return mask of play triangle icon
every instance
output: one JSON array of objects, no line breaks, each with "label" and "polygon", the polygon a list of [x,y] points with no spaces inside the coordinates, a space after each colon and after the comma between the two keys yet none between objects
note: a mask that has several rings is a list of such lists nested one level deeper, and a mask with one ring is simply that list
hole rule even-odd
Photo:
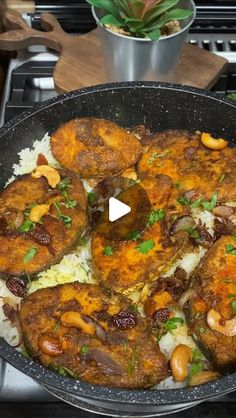
[{"label": "play triangle icon", "polygon": [[109,200],[109,221],[112,222],[113,222],[119,219],[130,212],[131,212],[131,210],[130,206],[127,205],[117,199],[113,197],[112,196]]}]

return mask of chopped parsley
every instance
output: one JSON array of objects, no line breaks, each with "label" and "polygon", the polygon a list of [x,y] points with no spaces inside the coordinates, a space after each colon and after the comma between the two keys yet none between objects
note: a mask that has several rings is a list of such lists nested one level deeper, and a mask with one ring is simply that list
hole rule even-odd
[{"label": "chopped parsley", "polygon": [[149,158],[147,159],[147,163],[148,165],[152,165],[155,161],[155,160],[159,158],[163,159],[167,157],[168,155],[172,153],[172,150],[167,150],[161,153],[155,153],[151,154]]},{"label": "chopped parsley", "polygon": [[227,296],[228,298],[232,298],[236,297],[236,294],[229,293]]},{"label": "chopped parsley", "polygon": [[214,193],[210,201],[205,200],[201,198],[198,199],[194,201],[193,202],[184,197],[181,197],[178,199],[177,200],[181,205],[186,206],[190,205],[193,209],[194,208],[204,207],[202,208],[208,211],[212,211],[213,209],[216,205],[218,197],[218,193]]},{"label": "chopped parsley", "polygon": [[71,183],[70,185],[71,182],[69,178],[65,178],[61,180],[58,186],[61,191],[65,191],[66,190],[70,187],[71,187]]},{"label": "chopped parsley", "polygon": [[219,178],[218,182],[219,180],[219,183],[222,183],[224,181],[226,174],[222,174]]},{"label": "chopped parsley", "polygon": [[190,203],[190,199],[189,201],[188,199],[184,197],[180,197],[180,198],[176,200],[183,206],[187,206],[190,205],[191,201]]},{"label": "chopped parsley", "polygon": [[174,317],[166,321],[164,325],[167,331],[171,331],[172,330],[177,329],[178,326],[183,324],[184,322],[183,318],[179,317]]},{"label": "chopped parsley", "polygon": [[65,206],[68,208],[72,208],[74,209],[77,205],[78,204],[77,200],[73,199],[67,199],[65,203]]},{"label": "chopped parsley", "polygon": [[142,254],[148,254],[148,253],[155,245],[154,241],[152,240],[147,240],[142,242],[135,248]]},{"label": "chopped parsley", "polygon": [[134,304],[131,305],[130,310],[134,313],[138,313],[139,312],[138,307],[138,305],[134,303]]},{"label": "chopped parsley", "polygon": [[236,246],[235,248],[232,244],[228,244],[227,246],[226,244],[226,253],[231,255],[235,255],[236,257]]},{"label": "chopped parsley", "polygon": [[72,371],[68,368],[64,366],[51,366],[52,370],[56,371],[56,372],[65,377],[71,376],[69,377],[75,377],[75,372]]},{"label": "chopped parsley", "polygon": [[127,373],[129,377],[131,377],[134,371],[135,365],[136,365],[137,357],[137,352],[135,347],[132,347],[132,351],[130,360],[129,360]]},{"label": "chopped parsley", "polygon": [[96,199],[96,194],[92,191],[90,192],[88,192],[87,195],[88,202],[91,206],[92,205],[95,203]]},{"label": "chopped parsley", "polygon": [[38,250],[34,247],[30,247],[26,254],[25,255],[23,259],[23,261],[25,264],[32,260],[32,258],[36,255],[37,251]]},{"label": "chopped parsley", "polygon": [[83,345],[82,347],[81,345],[80,353],[84,355],[88,354],[90,351],[89,347],[85,345]]},{"label": "chopped parsley", "polygon": [[129,234],[127,234],[126,238],[129,240],[138,241],[141,237],[141,233],[138,231],[134,231],[130,232]]},{"label": "chopped parsley", "polygon": [[202,358],[201,352],[196,348],[195,348],[191,351],[193,351],[193,362],[195,363],[199,362]]},{"label": "chopped parsley", "polygon": [[59,328],[61,324],[60,325],[60,321],[61,320],[57,321],[55,325],[53,326],[52,333],[56,333]]},{"label": "chopped parsley", "polygon": [[104,246],[103,254],[106,256],[112,256],[113,254],[113,250],[111,246],[106,246],[105,248]]},{"label": "chopped parsley", "polygon": [[232,301],[231,303],[231,307],[232,309],[233,315],[236,315],[236,301]]},{"label": "chopped parsley", "polygon": [[196,229],[197,228],[190,227],[185,229],[188,233],[190,237],[197,240],[201,239],[201,237]]},{"label": "chopped parsley", "polygon": [[199,331],[200,334],[203,334],[207,332],[207,329],[204,327],[199,327],[198,331]]},{"label": "chopped parsley", "polygon": [[58,214],[58,218],[64,223],[67,228],[70,228],[72,224],[72,219],[71,217],[67,215],[63,215],[62,211],[61,210],[61,204],[58,202],[54,202],[54,205],[56,209]]},{"label": "chopped parsley", "polygon": [[154,210],[148,215],[148,219],[146,225],[149,226],[150,226],[161,220],[165,217],[165,211],[161,209],[156,209],[158,210]]}]

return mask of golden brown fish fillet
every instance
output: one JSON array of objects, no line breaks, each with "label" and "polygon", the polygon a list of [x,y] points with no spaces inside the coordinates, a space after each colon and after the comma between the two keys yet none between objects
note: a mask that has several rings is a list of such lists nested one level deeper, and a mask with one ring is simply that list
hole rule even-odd
[{"label": "golden brown fish fillet", "polygon": [[[9,184],[3,191],[0,196],[1,207],[0,210],[0,272],[11,275],[34,274],[59,261],[73,246],[84,229],[87,223],[86,204],[86,196],[80,179],[71,172],[64,171],[60,171],[61,177],[61,181],[55,189],[50,189],[46,178],[42,177],[38,179],[32,178],[31,174],[25,175]],[[29,215],[32,208],[39,205],[48,205],[48,212],[37,222],[30,222]]]},{"label": "golden brown fish fillet", "polygon": [[116,124],[108,120],[93,118],[82,118],[72,120],[64,124],[51,135],[51,143],[52,151],[55,157],[63,167],[67,168],[77,173],[84,178],[103,178],[117,174],[136,163],[141,153],[141,146],[139,141],[135,136]]},{"label": "golden brown fish fillet", "polygon": [[231,369],[235,367],[236,363],[236,269],[236,244],[234,236],[227,235],[222,237],[213,245],[204,258],[202,264],[194,273],[191,286],[196,292],[196,296],[191,299],[186,307],[186,311],[189,325],[195,337],[207,355],[215,364],[220,369]]},{"label": "golden brown fish fillet", "polygon": [[127,388],[148,388],[156,384],[168,375],[165,359],[149,329],[146,321],[137,313],[133,313],[131,301],[127,298],[94,285],[88,284],[73,283],[39,290],[27,297],[22,302],[19,315],[23,336],[24,343],[29,353],[44,365],[64,374],[95,384]]},{"label": "golden brown fish fillet", "polygon": [[219,151],[213,151],[203,146],[201,142],[199,134],[191,135],[187,132],[183,131],[175,131],[169,130],[158,134],[152,138],[153,142],[141,158],[138,164],[138,168],[140,176],[163,174],[170,176],[175,184],[178,184],[180,194],[183,194],[190,190],[194,192],[195,198],[203,197],[209,200],[215,192],[218,196],[218,201],[232,200],[236,198],[236,148],[231,148],[227,147]]},{"label": "golden brown fish fillet", "polygon": [[[142,288],[146,282],[152,281],[162,272],[168,269],[171,265],[186,247],[188,242],[188,234],[185,232],[180,232],[172,237],[169,236],[165,221],[165,209],[167,208],[173,187],[169,177],[162,175],[155,178],[149,177],[119,195],[118,199],[132,207],[131,213],[113,224],[108,221],[104,221],[92,235],[92,251],[94,271],[99,281],[106,286],[128,294],[135,290]],[[143,208],[142,201],[138,201],[135,191],[141,187],[146,193],[150,202],[150,212],[148,216],[144,215],[146,217],[145,224],[140,220]],[[127,236],[134,233],[137,235],[132,239],[117,240],[112,239],[111,229],[114,228],[114,238],[116,238],[116,232],[125,231]],[[153,222],[149,222],[150,214],[152,218]],[[155,222],[155,213],[158,219]],[[141,233],[138,237],[137,233]]]}]

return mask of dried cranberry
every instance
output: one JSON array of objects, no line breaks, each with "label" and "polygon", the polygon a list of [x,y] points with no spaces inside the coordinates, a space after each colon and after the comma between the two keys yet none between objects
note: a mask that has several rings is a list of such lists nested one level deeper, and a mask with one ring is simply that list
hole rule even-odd
[{"label": "dried cranberry", "polygon": [[33,239],[33,240],[39,244],[44,246],[48,246],[51,242],[51,236],[48,232],[43,225],[37,225],[34,230],[32,230],[29,234]]},{"label": "dried cranberry", "polygon": [[170,311],[166,308],[162,308],[158,310],[153,314],[153,320],[156,322],[165,322],[169,319],[170,315]]},{"label": "dried cranberry", "polygon": [[6,285],[7,287],[10,291],[12,293],[16,296],[20,297],[24,297],[25,296],[27,291],[26,288],[26,284],[24,281],[24,280],[17,276],[10,276],[7,280]]},{"label": "dried cranberry", "polygon": [[111,319],[113,326],[114,324],[116,328],[123,330],[131,329],[135,327],[137,324],[137,320],[135,315],[131,312],[124,312],[122,311],[112,317]]}]

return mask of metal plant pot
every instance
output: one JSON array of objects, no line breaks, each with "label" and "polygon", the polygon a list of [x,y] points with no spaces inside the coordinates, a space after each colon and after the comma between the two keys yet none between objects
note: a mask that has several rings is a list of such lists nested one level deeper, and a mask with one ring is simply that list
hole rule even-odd
[{"label": "metal plant pot", "polygon": [[180,21],[181,31],[169,36],[161,37],[159,41],[152,41],[147,39],[131,37],[116,33],[111,30],[106,28],[99,24],[99,20],[102,16],[103,12],[96,8],[92,7],[93,15],[98,25],[99,29],[105,61],[105,65],[109,81],[134,81],[138,80],[163,81],[170,81],[174,70],[180,57],[182,49],[186,40],[187,34],[190,27],[196,16],[196,8],[193,0],[182,0],[178,6],[194,11],[190,18]]}]

